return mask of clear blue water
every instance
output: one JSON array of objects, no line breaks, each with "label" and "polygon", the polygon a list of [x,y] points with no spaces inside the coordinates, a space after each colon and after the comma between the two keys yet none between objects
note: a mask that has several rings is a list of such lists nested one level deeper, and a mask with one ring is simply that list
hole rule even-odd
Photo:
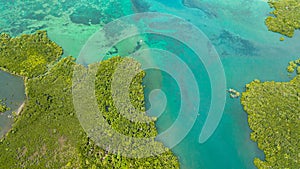
[{"label": "clear blue water", "polygon": [[[6,32],[16,35],[23,33],[30,33],[38,29],[46,29],[51,39],[60,45],[65,49],[64,56],[71,55],[77,57],[82,47],[91,35],[110,21],[122,16],[139,12],[146,12],[153,11],[166,13],[178,16],[193,24],[203,31],[211,41],[219,54],[225,71],[227,87],[231,87],[241,91],[245,90],[244,86],[254,79],[282,81],[289,80],[285,68],[288,62],[299,57],[300,35],[298,30],[292,39],[287,38],[283,43],[279,41],[281,35],[268,31],[264,23],[264,19],[271,10],[266,2],[259,0],[243,0],[239,1],[223,0],[188,0],[184,2],[180,0],[109,0],[77,1],[65,0],[54,5],[46,1],[41,0],[37,3],[14,1],[5,1],[1,0],[0,6],[3,10],[0,14],[0,32]],[[252,142],[249,137],[251,131],[247,124],[247,115],[243,110],[238,99],[227,98],[226,106],[221,121],[213,135],[203,145],[198,142],[200,132],[206,119],[208,110],[211,103],[211,83],[207,72],[203,64],[187,46],[167,37],[151,35],[141,35],[141,38],[147,40],[147,48],[157,48],[173,52],[187,64],[195,76],[199,85],[201,104],[198,112],[199,116],[191,130],[182,142],[171,150],[179,157],[181,168],[186,169],[217,169],[222,168],[239,169],[243,168],[248,169],[255,168],[252,161],[254,157],[263,158],[263,154],[257,147],[256,143]],[[161,133],[170,127],[177,117],[180,103],[180,94],[179,87],[171,76],[164,72],[157,70],[147,70],[147,75],[144,81],[147,107],[151,107],[147,95],[154,89],[160,89],[164,91],[168,100],[167,106],[164,112],[157,121],[157,130]],[[117,54],[124,55],[130,54],[136,47],[137,38],[132,37],[117,44],[119,50]],[[154,58],[153,62],[160,62],[159,57]]]}]

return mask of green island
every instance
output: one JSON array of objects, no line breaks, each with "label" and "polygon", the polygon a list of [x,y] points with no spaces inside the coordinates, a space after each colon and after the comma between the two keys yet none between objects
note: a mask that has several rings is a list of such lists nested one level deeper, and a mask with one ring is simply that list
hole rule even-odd
[{"label": "green island", "polygon": [[7,104],[3,103],[3,99],[0,99],[0,113],[5,113],[3,112],[7,111],[11,109],[5,105]]},{"label": "green island", "polygon": [[[266,82],[260,82],[259,80],[255,80],[249,84],[246,85],[246,91],[242,95],[241,102],[248,115],[248,123],[253,132],[251,134],[251,139],[258,143],[259,148],[264,151],[265,156],[265,160],[263,161],[257,158],[254,159],[254,163],[259,169],[274,168],[283,169],[281,168],[291,169],[300,168],[300,144],[299,140],[300,136],[300,74],[297,74],[290,82],[276,82],[272,81]],[[298,63],[299,60],[290,62],[289,66],[295,67],[294,63]]]},{"label": "green island", "polygon": [[[276,9],[273,11],[269,13],[275,16],[268,16],[265,21],[265,23],[270,31],[277,32],[288,37],[293,37],[295,29],[300,29],[300,19],[299,21],[300,15],[300,1],[298,0],[269,0],[268,2],[270,6],[270,7]],[[284,39],[282,36],[280,39],[282,42]]]},{"label": "green island", "polygon": [[[76,65],[74,58],[70,56],[65,58],[60,58],[62,53],[62,49],[48,38],[46,31],[40,31],[31,35],[23,35],[19,37],[12,38],[6,34],[1,34],[0,44],[0,68],[8,72],[25,77],[26,96],[25,105],[21,113],[14,118],[14,122],[11,130],[0,140],[0,168],[10,169],[23,168],[90,168],[94,169],[99,168],[103,169],[119,168],[123,169],[136,168],[179,168],[179,163],[177,158],[169,149],[164,153],[157,156],[145,158],[130,158],[112,154],[108,151],[96,145],[87,135],[81,126],[75,112],[73,104],[72,89],[73,66]],[[118,114],[113,104],[111,104],[104,116],[114,129],[126,135],[134,137],[155,136],[157,133],[154,122],[148,124],[131,122]],[[112,98],[110,96],[111,77],[116,67],[121,61],[130,58],[113,57],[111,59],[101,62],[96,81],[96,94],[100,108],[104,106],[103,103],[112,103]],[[133,93],[130,97],[132,103],[138,110],[145,111],[143,87],[141,83],[146,72],[140,72],[132,81],[129,92]]]}]

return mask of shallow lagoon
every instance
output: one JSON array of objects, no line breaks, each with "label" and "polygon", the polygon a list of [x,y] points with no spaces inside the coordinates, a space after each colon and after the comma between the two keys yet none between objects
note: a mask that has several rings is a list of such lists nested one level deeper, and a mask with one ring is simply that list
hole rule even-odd
[{"label": "shallow lagoon", "polygon": [[[263,20],[271,9],[266,2],[259,0],[230,1],[228,0],[206,1],[192,0],[186,1],[184,6],[181,0],[123,0],[109,2],[105,1],[70,1],[56,2],[58,7],[55,7],[46,1],[34,4],[16,1],[0,1],[3,10],[0,14],[0,32],[4,31],[16,35],[33,32],[38,29],[46,29],[51,39],[55,41],[65,49],[65,56],[72,55],[76,58],[81,48],[89,37],[106,23],[116,18],[137,12],[157,11],[172,14],[183,18],[200,28],[212,42],[219,54],[225,70],[227,86],[243,92],[245,84],[256,78],[263,80],[285,81],[290,80],[285,70],[288,61],[296,59],[299,55],[300,43],[299,45],[300,34],[298,30],[293,39],[287,39],[283,42],[279,42],[280,34],[268,32]],[[238,100],[227,98],[225,110],[218,128],[209,140],[203,144],[198,144],[198,137],[206,118],[211,97],[210,84],[206,70],[201,62],[193,62],[194,55],[188,48],[183,55],[175,46],[170,45],[166,47],[164,44],[171,44],[176,42],[162,37],[147,37],[149,47],[156,47],[176,52],[189,65],[196,76],[200,91],[201,103],[196,122],[189,134],[180,144],[173,148],[174,153],[179,157],[182,168],[187,169],[212,168],[255,168],[252,162],[254,157],[263,158],[263,154],[249,138],[250,130],[247,124],[247,117]],[[152,89],[159,88],[165,91],[168,101],[166,109],[157,122],[159,132],[166,130],[176,119],[180,102],[180,93],[174,79],[162,72],[157,72],[149,70],[148,75],[144,81],[146,98]],[[79,10],[82,5],[91,6],[102,13],[102,18],[106,22],[89,25],[74,23],[69,17],[73,11]],[[127,42],[118,46],[123,55],[135,49],[136,43],[128,38]],[[153,83],[158,74],[162,76],[162,84]],[[87,19],[92,16],[80,17],[83,23],[88,23]],[[16,108],[22,103],[23,98],[16,102]],[[1,83],[5,84],[3,79],[0,73]],[[15,86],[23,83],[17,80]],[[16,13],[13,18],[10,11]],[[42,12],[38,9],[48,9]],[[26,14],[25,8],[29,9]],[[2,120],[2,124],[7,123]],[[22,87],[18,88],[22,91]]]},{"label": "shallow lagoon", "polygon": [[5,101],[6,105],[11,109],[2,114],[0,114],[0,137],[1,137],[9,130],[13,120],[12,118],[9,118],[12,114],[13,111],[17,111],[18,109],[24,101],[25,99],[25,93],[24,82],[22,78],[20,77],[14,76],[0,70],[0,95],[1,99],[5,99]]}]

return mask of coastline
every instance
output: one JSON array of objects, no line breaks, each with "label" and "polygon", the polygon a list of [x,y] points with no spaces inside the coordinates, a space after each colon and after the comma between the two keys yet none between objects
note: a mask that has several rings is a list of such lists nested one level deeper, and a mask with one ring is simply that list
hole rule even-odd
[{"label": "coastline", "polygon": [[[287,80],[284,73],[279,74],[279,69],[283,69],[279,62],[286,63],[286,59],[290,60],[292,55],[296,55],[296,51],[290,49],[299,46],[293,45],[292,47],[292,41],[296,44],[296,38],[292,39],[287,39],[281,44],[283,47],[278,47],[276,43],[280,35],[269,33],[265,33],[263,28],[262,23],[257,26],[250,26],[244,31],[239,31],[231,26],[231,20],[227,22],[227,14],[220,23],[226,24],[225,28],[232,33],[233,37],[254,36],[246,39],[256,40],[261,38],[261,43],[258,48],[260,55],[265,55],[261,58],[255,56],[251,57],[235,56],[231,50],[234,49],[221,44],[217,45],[221,52],[224,51],[222,55],[222,61],[225,65],[226,73],[228,77],[229,84],[235,87],[242,92],[244,85],[256,78],[264,80],[277,80],[275,81]],[[195,144],[195,145],[190,144],[186,147],[194,147],[190,149],[185,148],[186,144],[191,142],[186,142],[180,145],[180,149],[183,149],[178,154],[182,156],[181,160],[184,166],[198,168],[202,165],[207,167],[213,165],[217,160],[219,166],[223,164],[222,161],[227,161],[227,165],[238,163],[240,158],[241,160],[252,157],[247,149],[241,149],[244,147],[236,146],[241,150],[236,151],[232,145],[239,145],[239,140],[242,140],[245,131],[248,133],[248,128],[245,129],[244,124],[245,120],[240,120],[241,114],[243,113],[236,113],[237,111],[242,112],[236,102],[239,100],[234,101],[229,103],[227,107],[229,107],[226,113],[223,122],[222,130],[217,133],[214,138],[222,137],[225,138],[222,142],[237,142],[234,144],[225,144],[224,151],[231,153],[228,159],[221,156],[214,155],[211,150],[215,150],[213,148],[222,146],[219,142],[212,140],[213,144],[199,145]],[[39,21],[36,25],[45,25],[45,29],[51,31],[50,36],[54,41],[64,47],[65,51],[64,57],[70,55],[76,56],[79,46],[84,42],[84,38],[88,37],[89,33],[96,29],[98,25],[93,25],[90,27],[84,27],[80,25],[78,29],[76,24],[69,22],[63,18],[51,16],[45,18],[55,22],[50,24],[46,20]],[[184,11],[188,15],[181,15],[184,16],[193,22],[199,21],[206,23],[209,28],[214,26],[216,27],[219,25],[214,25],[215,22],[208,19],[204,21],[197,15],[197,18],[192,16],[192,12]],[[24,105],[20,101],[16,106],[13,110],[18,110],[22,105],[27,107],[21,109],[19,113],[22,117],[29,108],[29,99]],[[258,10],[255,16],[262,21],[261,13],[270,9],[268,6],[264,4],[265,10]],[[197,160],[202,158],[199,154],[204,154],[208,152],[214,162],[204,158],[198,162]],[[150,6],[157,11],[166,11],[171,8],[157,7],[153,1],[154,6]],[[218,35],[218,31],[208,31],[199,23],[201,29],[206,30],[210,37],[215,34]],[[227,124],[233,123],[235,127],[233,130],[229,129],[225,130]],[[263,65],[265,62],[269,62],[269,56],[272,56],[273,63],[268,66]],[[28,97],[26,84],[29,84],[26,77],[24,82],[25,90],[25,97]],[[231,133],[237,133],[228,140],[227,141],[226,132]],[[251,29],[257,31],[256,35],[248,35]],[[196,1],[200,4],[200,0],[180,0],[183,2]],[[251,144],[247,142],[243,146],[247,148],[250,147],[252,148]],[[174,9],[174,13],[180,15],[181,10],[179,12]],[[234,155],[235,151],[239,153],[238,158]],[[190,157],[190,154],[195,154],[195,158]],[[248,14],[248,17],[253,17],[253,14]],[[243,26],[238,24],[234,27],[241,27]],[[235,108],[236,112],[232,111],[231,107]],[[280,57],[283,53],[287,57]],[[71,29],[68,33],[64,33],[70,28]],[[198,11],[197,9],[193,9],[189,7],[193,11]],[[252,23],[250,18],[246,21]],[[215,42],[216,43],[220,42],[218,38]],[[263,2],[267,2],[267,0],[259,0]],[[8,73],[14,75],[21,77],[13,73]],[[254,147],[253,150],[249,150],[250,152],[254,152]],[[77,35],[74,37],[71,35],[73,34]],[[239,36],[234,33],[238,32]],[[246,164],[244,161],[241,165]],[[205,6],[201,8],[205,10]],[[81,36],[77,36],[79,32]],[[75,50],[71,49],[75,46]],[[183,158],[186,154],[186,159]],[[259,23],[257,19],[255,22]],[[115,9],[119,9],[116,6]],[[228,37],[224,37],[225,40]],[[276,60],[273,60],[275,56]],[[233,167],[239,167],[235,166],[230,166]],[[238,133],[243,133],[243,135]]]},{"label": "coastline", "polygon": [[20,77],[24,79],[25,81],[25,76],[22,76],[14,72],[11,72],[7,69],[0,66],[0,71],[2,71],[14,76]]},{"label": "coastline", "polygon": [[[300,74],[297,74],[293,79],[288,82],[270,81],[265,81],[255,80],[246,85],[246,91],[242,93],[241,103],[248,116],[248,124],[252,131],[250,138],[258,144],[258,148],[264,152],[266,158],[262,159],[255,157],[253,161],[257,168],[264,168],[272,166],[278,166],[281,168],[293,166],[290,168],[298,168],[300,163],[292,158],[297,157],[297,148],[300,147],[296,144],[290,145],[293,140],[297,140],[299,133],[296,126],[300,123],[296,120],[299,113],[299,100],[300,98],[297,94],[297,88],[299,88]],[[285,138],[284,134],[288,134]],[[288,160],[290,164],[286,164]],[[292,135],[289,133],[295,133]],[[277,159],[275,163],[275,159]]]},{"label": "coastline", "polygon": [[25,106],[25,100],[20,106],[15,113],[16,115],[20,115],[20,114],[24,108]]},{"label": "coastline", "polygon": [[[14,116],[19,116],[24,108],[26,104],[25,105],[25,101],[18,107],[17,111],[12,111],[7,117],[10,119],[17,118]],[[12,126],[14,123],[13,121],[7,128],[8,129],[4,131],[2,136],[0,136],[0,140],[7,136],[8,133],[13,129]]]},{"label": "coastline", "polygon": [[[57,64],[51,64],[51,69],[47,69],[47,73],[43,73],[30,72],[33,74],[28,74],[24,73],[23,82],[25,97],[31,96],[33,99],[18,102],[22,104],[13,108],[18,110],[13,113],[10,118],[14,117],[18,118],[9,127],[1,140],[0,149],[5,155],[0,157],[1,168],[8,168],[13,165],[19,168],[22,166],[31,166],[34,162],[27,159],[31,154],[25,154],[19,161],[17,152],[19,152],[20,146],[26,146],[29,152],[39,152],[39,147],[43,146],[47,146],[47,155],[52,155],[52,152],[57,152],[63,149],[59,146],[54,146],[57,142],[57,138],[63,138],[65,140],[69,140],[66,149],[70,150],[67,154],[60,157],[64,160],[57,163],[55,158],[45,159],[43,156],[34,157],[41,162],[38,166],[50,161],[53,168],[59,168],[67,164],[74,167],[81,166],[80,168],[90,168],[96,166],[108,168],[112,168],[112,166],[121,166],[121,164],[146,168],[150,165],[163,166],[166,168],[179,168],[179,163],[177,158],[170,150],[166,149],[166,153],[160,155],[154,158],[150,157],[146,159],[133,159],[125,157],[121,159],[117,158],[115,154],[108,154],[110,159],[119,159],[112,161],[107,161],[107,158],[100,161],[95,160],[94,157],[104,157],[105,150],[90,141],[74,113],[72,94],[72,90],[73,66],[76,64],[73,57],[62,58]],[[140,136],[151,136],[156,133],[156,128],[154,122],[150,125],[142,123],[138,124],[127,121],[120,118],[116,119],[117,115],[111,113],[117,114],[116,109],[107,109],[111,112],[106,116],[118,129],[133,137]],[[135,104],[139,106],[144,106],[144,97],[142,91],[142,75],[133,84],[138,86],[132,88],[139,96],[134,95]],[[110,62],[114,59],[111,57],[111,61],[107,61],[109,70],[103,69],[104,73],[100,73],[100,75],[113,75],[109,72],[114,72],[111,65],[118,62]],[[5,71],[11,74],[18,73],[15,69],[19,68],[18,63],[13,65]],[[100,100],[105,101],[104,107],[107,103],[112,101],[111,98],[103,98],[109,95],[99,95]],[[105,83],[99,90],[108,89],[109,83]],[[77,160],[71,162],[68,160],[74,156]],[[26,104],[33,106],[24,110]],[[90,155],[91,148],[97,150]],[[106,82],[110,82],[110,77],[104,76],[107,78]],[[30,67],[27,70],[39,71]],[[117,125],[124,122],[128,125]],[[41,142],[40,138],[48,138]],[[6,91],[15,91],[10,88]],[[75,149],[78,153],[71,151]],[[34,51],[40,49],[36,47]],[[19,71],[23,73],[23,68]],[[43,75],[43,79],[38,77]],[[82,159],[86,163],[81,163]],[[50,132],[42,132],[49,131],[50,128]]]},{"label": "coastline", "polygon": [[[9,74],[13,76],[16,76],[22,78],[24,82],[24,90],[25,88],[24,92],[25,90],[24,96],[25,94],[25,98],[28,98],[27,92],[26,81],[28,78],[24,76],[18,74],[14,72],[11,72],[7,69],[2,68],[4,67],[0,67],[0,71],[2,71]],[[25,105],[25,101],[23,101],[21,105],[18,107],[17,111],[15,111],[16,115],[19,115],[23,109]],[[12,112],[14,112],[13,110]]]},{"label": "coastline", "polygon": [[25,90],[26,86],[24,82],[26,78],[8,70],[1,67],[0,68],[0,81],[1,91],[0,89],[1,96],[7,99],[7,106],[11,109],[1,114],[0,121],[0,125],[1,129],[0,134],[0,139],[1,139],[6,136],[7,133],[10,132],[14,123],[13,117],[17,115],[17,113],[20,114],[23,109],[25,105],[27,94],[26,96]]}]

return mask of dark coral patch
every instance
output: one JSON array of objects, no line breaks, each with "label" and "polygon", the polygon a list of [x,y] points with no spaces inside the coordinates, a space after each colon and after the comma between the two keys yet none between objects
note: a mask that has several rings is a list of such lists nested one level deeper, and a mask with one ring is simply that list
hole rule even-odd
[{"label": "dark coral patch", "polygon": [[101,11],[98,10],[98,9],[91,7],[83,6],[79,6],[70,16],[70,18],[73,23],[80,24],[88,25],[93,24],[98,24],[100,23],[101,15]]},{"label": "dark coral patch", "polygon": [[255,46],[254,43],[240,36],[226,30],[223,30],[218,37],[211,39],[213,40],[215,45],[219,46],[223,46],[223,53],[232,53],[232,51],[237,55],[252,56],[256,54],[257,54],[258,50]]}]

